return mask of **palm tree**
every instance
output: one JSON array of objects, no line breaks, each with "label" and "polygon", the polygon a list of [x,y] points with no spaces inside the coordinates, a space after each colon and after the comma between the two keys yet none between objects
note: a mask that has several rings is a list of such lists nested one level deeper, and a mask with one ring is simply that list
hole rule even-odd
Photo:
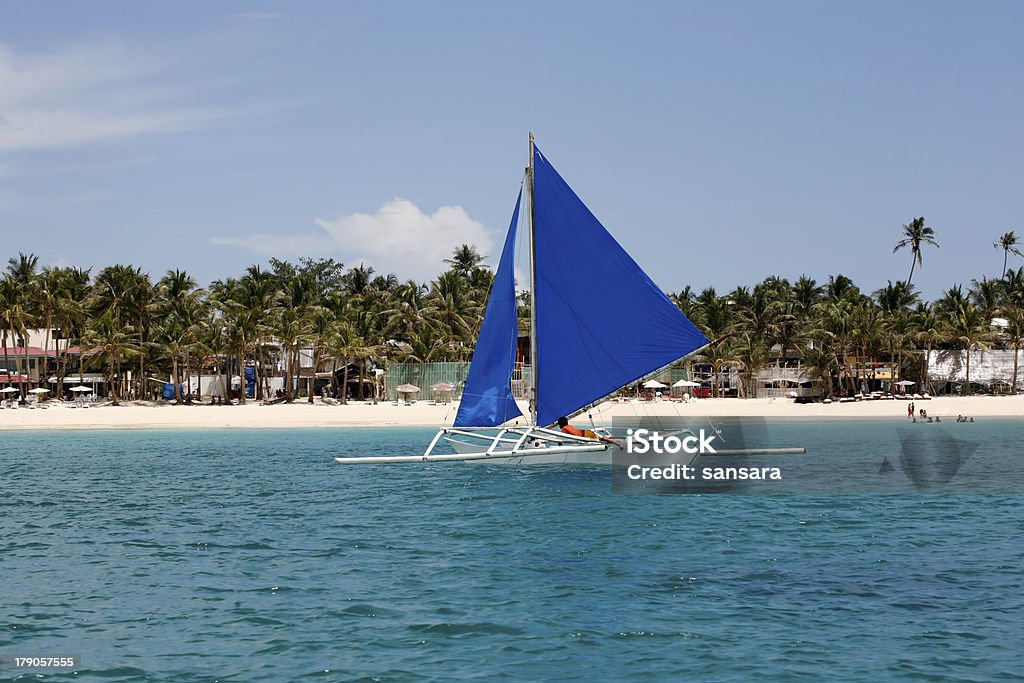
[{"label": "palm tree", "polygon": [[189,342],[191,331],[186,321],[180,316],[175,313],[171,313],[163,317],[156,331],[155,341],[171,361],[171,379],[174,389],[175,402],[180,405],[183,401],[181,390],[180,362]]},{"label": "palm tree", "polygon": [[712,366],[713,376],[712,391],[715,398],[720,396],[721,373],[724,368],[734,366],[739,363],[735,340],[729,337],[707,348],[700,354],[706,362]]},{"label": "palm tree", "polygon": [[89,361],[100,361],[104,363],[108,386],[110,387],[113,406],[120,406],[118,388],[121,362],[142,353],[131,325],[120,322],[112,310],[108,310],[95,319],[87,330],[83,342],[93,349],[84,356]]},{"label": "palm tree", "polygon": [[293,307],[283,306],[277,310],[272,326],[275,335],[281,345],[285,360],[284,364],[288,380],[285,384],[286,402],[293,403],[298,387],[297,383],[298,357],[300,348],[309,340],[312,330],[310,319],[304,315],[303,311]]},{"label": "palm tree", "polygon": [[1004,297],[1004,281],[991,279],[984,277],[980,280],[972,280],[972,288],[969,295],[970,300],[978,306],[983,316],[990,318],[996,315]]},{"label": "palm tree", "polygon": [[829,281],[825,286],[825,292],[828,299],[834,302],[844,300],[855,301],[859,299],[863,296],[860,291],[851,278],[842,274],[838,274],[833,276],[829,276]]},{"label": "palm tree", "polygon": [[934,239],[935,233],[932,228],[926,226],[924,217],[916,217],[908,224],[903,225],[904,238],[895,244],[893,254],[905,247],[910,246],[912,251],[912,265],[907,281],[908,288],[911,282],[915,266],[923,267],[921,247],[925,244],[929,244],[938,248],[938,244]]},{"label": "palm tree", "polygon": [[1001,236],[998,241],[993,243],[994,248],[1004,250],[1004,260],[1002,276],[1006,277],[1007,261],[1009,253],[1019,256],[1024,256],[1024,252],[1018,249],[1016,245],[1020,243],[1020,239],[1016,236],[1014,231],[1009,231]]},{"label": "palm tree", "polygon": [[49,347],[55,312],[60,301],[65,277],[63,269],[51,267],[45,267],[37,279],[36,284],[36,302],[39,309],[39,316],[38,320],[44,329],[43,357],[40,361],[39,375],[41,382],[49,376]]},{"label": "palm tree", "polygon": [[269,389],[265,360],[269,326],[268,322],[282,294],[279,290],[280,279],[271,273],[261,270],[259,266],[253,265],[248,268],[245,275],[238,282],[239,288],[233,291],[235,306],[245,308],[249,313],[249,332],[252,336],[252,342],[254,354],[255,394],[257,400],[264,398]]},{"label": "palm tree", "polygon": [[19,251],[18,258],[9,258],[7,270],[9,275],[17,282],[24,287],[30,284],[31,280],[35,277],[39,261],[39,257],[33,254],[24,254]]},{"label": "palm tree", "polygon": [[1004,313],[1008,324],[1004,331],[1008,341],[1014,353],[1014,358],[1013,373],[1011,381],[1011,393],[1015,394],[1017,389],[1018,359],[1021,347],[1024,342],[1024,308],[1014,306],[1005,310]]},{"label": "palm tree", "polygon": [[[197,289],[197,282],[183,270],[169,270],[157,284],[155,291],[158,297],[154,302],[150,300],[152,289],[140,283],[136,290],[136,306],[140,327],[144,324],[148,312],[155,309],[162,316],[158,331],[165,350],[172,360],[172,382],[174,386],[175,399],[178,404],[182,403],[179,361],[184,359],[190,387],[190,376],[189,351],[195,342],[202,315],[200,308],[202,290]],[[140,361],[140,374],[145,372]],[[140,334],[140,345],[145,343]],[[189,403],[192,396],[189,391]]]},{"label": "palm tree", "polygon": [[823,399],[830,399],[833,394],[833,378],[839,369],[835,354],[829,350],[818,346],[801,349],[801,361],[809,376],[818,378],[821,383]]},{"label": "palm tree", "polygon": [[341,384],[341,404],[347,405],[349,367],[358,350],[364,345],[362,339],[357,336],[353,327],[343,318],[335,319],[328,341],[327,350],[335,360],[336,365],[339,361],[343,366],[343,376]]},{"label": "palm tree", "polygon": [[[37,269],[39,257],[33,254],[19,253],[18,257],[8,259],[8,274],[18,286],[23,300],[23,308],[24,312],[22,322],[23,326],[21,330],[23,342],[22,346],[24,357],[24,371],[27,379],[29,372],[29,350],[28,329],[35,326],[37,321],[35,314],[36,308]],[[21,383],[22,390],[21,395],[23,400],[27,398],[28,381]]]},{"label": "palm tree", "polygon": [[73,342],[79,346],[78,370],[80,378],[82,374],[82,336],[87,326],[88,314],[86,303],[90,296],[90,274],[88,270],[71,267],[63,270],[60,284],[57,289],[58,293],[55,301],[52,321],[61,332],[61,336],[65,341],[63,352],[61,352],[59,338],[55,344],[58,359],[57,366],[57,388],[58,396],[63,396],[64,378],[67,372],[70,349]]},{"label": "palm tree", "polygon": [[952,311],[947,321],[949,339],[965,351],[966,359],[965,373],[967,394],[971,394],[970,379],[970,364],[971,352],[975,347],[982,348],[988,348],[987,342],[991,337],[990,324],[976,305],[968,303],[959,306],[956,310]]},{"label": "palm tree", "polygon": [[208,362],[212,362],[215,374],[215,380],[216,392],[210,391],[211,397],[220,396],[222,401],[226,401],[228,394],[228,385],[223,372],[222,359],[229,353],[230,349],[225,333],[223,321],[219,313],[212,304],[208,304],[203,311],[203,317],[196,325],[195,348]]},{"label": "palm tree", "polygon": [[745,394],[757,399],[757,373],[768,363],[768,350],[761,335],[754,333],[748,333],[741,336],[735,345],[734,358],[742,367],[744,371]]},{"label": "palm tree", "polygon": [[467,244],[462,244],[455,248],[450,259],[444,259],[444,263],[449,264],[452,271],[464,276],[469,276],[471,273],[479,268],[485,257],[481,256],[475,247]]},{"label": "palm tree", "polygon": [[885,287],[876,291],[874,296],[879,306],[885,313],[890,314],[900,311],[909,311],[919,298],[913,288],[905,282],[899,281],[894,284],[890,279]]},{"label": "palm tree", "polygon": [[922,382],[928,385],[928,372],[931,353],[935,345],[943,339],[945,331],[942,320],[928,304],[922,304],[914,314],[914,337],[918,343],[925,345],[924,354]]},{"label": "palm tree", "polygon": [[14,276],[9,274],[0,279],[0,334],[2,342],[7,385],[11,384],[11,369],[8,342],[8,334],[12,343],[16,345],[19,333],[23,338],[27,336],[26,330],[30,315],[22,286]]},{"label": "palm tree", "polygon": [[307,314],[310,336],[313,346],[313,374],[308,384],[308,403],[314,403],[316,377],[322,357],[325,351],[331,331],[336,319],[336,314],[330,309],[324,306],[311,306]]}]

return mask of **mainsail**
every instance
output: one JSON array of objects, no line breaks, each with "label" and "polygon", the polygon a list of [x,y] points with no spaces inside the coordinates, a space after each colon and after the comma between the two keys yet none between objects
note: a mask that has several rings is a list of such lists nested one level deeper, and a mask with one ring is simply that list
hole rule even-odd
[{"label": "mainsail", "polygon": [[534,170],[534,218],[537,342],[536,368],[538,387],[537,425],[549,425],[633,381],[684,356],[707,344],[708,340],[619,245],[535,147]]},{"label": "mainsail", "polygon": [[[533,369],[537,384],[536,424],[546,426],[709,343],[707,339],[682,313],[613,238],[538,150],[534,148],[532,192],[534,272],[534,307],[536,350]],[[518,337],[514,265],[515,243],[521,197],[520,193],[501,257],[455,426],[494,427],[521,415],[510,390]]]},{"label": "mainsail", "polygon": [[522,192],[520,190],[493,284],[489,300],[454,426],[493,427],[522,415],[511,392],[510,385],[515,363],[518,332],[518,324],[514,264],[517,229]]}]

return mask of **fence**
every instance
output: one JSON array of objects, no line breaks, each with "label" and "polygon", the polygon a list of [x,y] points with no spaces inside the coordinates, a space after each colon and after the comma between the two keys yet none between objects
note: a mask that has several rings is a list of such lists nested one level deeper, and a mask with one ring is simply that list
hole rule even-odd
[{"label": "fence", "polygon": [[420,388],[419,398],[427,398],[431,396],[430,386],[440,383],[452,384],[456,389],[451,393],[453,398],[460,397],[468,374],[470,364],[463,362],[443,362],[439,363],[387,363],[385,377],[385,393],[388,400],[398,400],[396,388],[404,384],[410,384]]}]

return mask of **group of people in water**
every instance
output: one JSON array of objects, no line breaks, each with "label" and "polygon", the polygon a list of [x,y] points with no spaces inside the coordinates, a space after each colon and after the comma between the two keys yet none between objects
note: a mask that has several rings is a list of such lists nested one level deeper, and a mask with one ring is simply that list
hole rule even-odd
[{"label": "group of people in water", "polygon": [[[933,417],[929,416],[924,408],[919,409],[917,415],[915,415],[915,408],[912,401],[908,406],[908,419],[912,420],[913,423],[917,423],[919,420],[923,422],[926,421],[929,423],[941,423],[941,419],[937,416]],[[974,422],[974,418],[961,415],[957,415],[956,422],[961,423]]]}]

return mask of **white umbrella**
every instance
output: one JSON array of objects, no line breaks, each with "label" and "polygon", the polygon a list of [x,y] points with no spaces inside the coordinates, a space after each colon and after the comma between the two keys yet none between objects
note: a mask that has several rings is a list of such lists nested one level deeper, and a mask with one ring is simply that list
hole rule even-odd
[{"label": "white umbrella", "polygon": [[69,391],[76,392],[92,392],[93,390],[92,388],[80,385],[76,386],[70,388]]},{"label": "white umbrella", "polygon": [[895,384],[899,386],[912,386],[917,384],[917,382],[915,382],[907,380],[902,380],[895,383]]},{"label": "white umbrella", "polygon": [[671,385],[674,387],[697,387],[702,385],[698,382],[696,382],[689,380],[680,380]]},{"label": "white umbrella", "polygon": [[42,394],[43,393],[49,393],[50,390],[45,388],[37,388],[30,390],[30,393]]},{"label": "white umbrella", "polygon": [[644,383],[643,386],[645,388],[654,388],[652,389],[666,388],[667,385],[656,380],[652,379]]},{"label": "white umbrella", "polygon": [[13,393],[21,391],[17,388],[10,386],[9,386],[1,390],[0,389],[0,393]]}]

